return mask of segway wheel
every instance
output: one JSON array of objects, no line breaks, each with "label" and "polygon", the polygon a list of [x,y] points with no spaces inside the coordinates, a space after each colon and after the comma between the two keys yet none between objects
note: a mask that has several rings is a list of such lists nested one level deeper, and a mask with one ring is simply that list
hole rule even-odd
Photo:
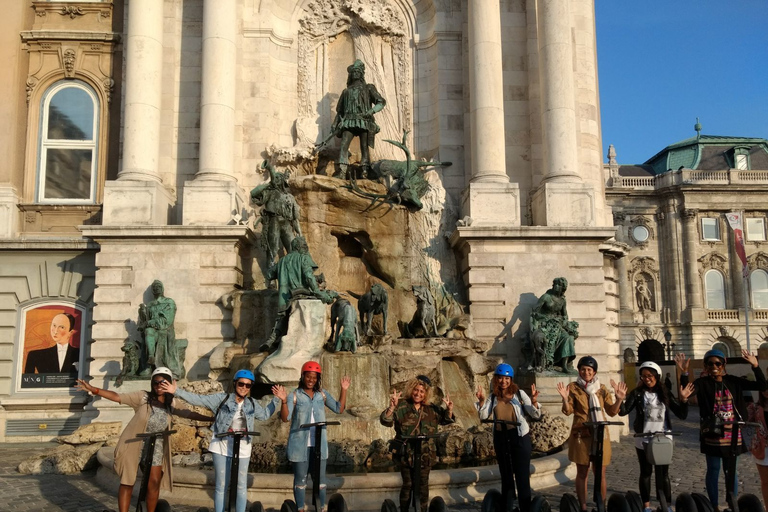
[{"label": "segway wheel", "polygon": [[740,512],[765,512],[765,509],[760,499],[756,495],[752,494],[743,494],[737,498],[738,507]]},{"label": "segway wheel", "polygon": [[347,512],[347,506],[346,502],[341,494],[335,492],[330,498],[328,502],[328,512]]},{"label": "segway wheel", "polygon": [[545,497],[540,495],[536,495],[532,500],[530,507],[530,512],[550,512],[551,508],[550,504]]},{"label": "segway wheel", "polygon": [[681,493],[677,498],[675,502],[675,508],[676,512],[699,512],[697,505],[692,496],[688,493]]},{"label": "segway wheel", "polygon": [[691,496],[696,505],[698,512],[714,512],[714,509],[712,505],[707,496],[701,493],[691,493]]},{"label": "segway wheel", "polygon": [[263,506],[260,501],[255,501],[257,502],[252,503],[249,509],[249,512],[265,512],[265,510]]},{"label": "segway wheel", "polygon": [[644,507],[643,506],[643,502],[638,492],[632,491],[628,491],[625,495],[626,499],[629,504],[631,512],[643,512]]},{"label": "segway wheel", "polygon": [[288,499],[284,501],[281,507],[280,512],[298,512],[298,508],[296,504],[293,500]]},{"label": "segway wheel", "polygon": [[140,512],[147,512],[148,510],[146,502],[139,502],[137,505],[137,511]]},{"label": "segway wheel", "polygon": [[573,495],[569,493],[565,493],[561,499],[560,504],[560,512],[580,512],[580,506],[577,498]]},{"label": "segway wheel", "polygon": [[159,499],[156,506],[155,511],[156,512],[172,512],[172,508],[168,501],[167,501],[163,499]]},{"label": "segway wheel", "polygon": [[630,512],[630,507],[628,502],[626,498],[623,494],[613,493],[609,498],[606,504],[606,512]]},{"label": "segway wheel", "polygon": [[483,499],[481,508],[481,512],[507,512],[502,509],[501,505],[502,503],[502,496],[501,492],[496,489],[490,489],[486,494]]},{"label": "segway wheel", "polygon": [[436,496],[429,502],[428,512],[446,512],[446,505],[444,500],[441,496]]},{"label": "segway wheel", "polygon": [[390,499],[385,499],[382,504],[381,508],[381,512],[398,512],[398,508],[394,501]]}]

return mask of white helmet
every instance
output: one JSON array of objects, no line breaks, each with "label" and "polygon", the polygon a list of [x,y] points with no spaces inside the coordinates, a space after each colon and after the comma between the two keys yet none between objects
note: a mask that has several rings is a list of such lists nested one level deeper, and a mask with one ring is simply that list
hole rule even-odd
[{"label": "white helmet", "polygon": [[647,368],[651,369],[655,371],[657,375],[657,378],[661,377],[662,373],[660,366],[654,362],[650,361],[646,361],[641,364],[639,368],[640,373],[642,369]]},{"label": "white helmet", "polygon": [[153,378],[157,375],[161,375],[169,377],[173,380],[173,374],[171,370],[169,368],[165,367],[157,367],[153,372],[151,376]]}]

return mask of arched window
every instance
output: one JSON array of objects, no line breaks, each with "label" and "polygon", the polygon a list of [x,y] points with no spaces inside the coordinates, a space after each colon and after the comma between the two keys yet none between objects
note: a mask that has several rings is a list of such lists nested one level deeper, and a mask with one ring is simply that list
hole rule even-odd
[{"label": "arched window", "polygon": [[750,284],[752,299],[752,307],[755,309],[768,309],[768,273],[764,270],[760,269],[753,271],[750,277]]},{"label": "arched window", "polygon": [[41,107],[40,142],[35,198],[37,203],[74,204],[89,204],[95,202],[98,140],[98,119],[99,107],[98,100],[94,92],[82,82],[68,80],[55,83],[43,95]]},{"label": "arched window", "polygon": [[725,296],[725,291],[723,275],[718,270],[709,270],[705,275],[706,303],[706,309],[726,309]]}]

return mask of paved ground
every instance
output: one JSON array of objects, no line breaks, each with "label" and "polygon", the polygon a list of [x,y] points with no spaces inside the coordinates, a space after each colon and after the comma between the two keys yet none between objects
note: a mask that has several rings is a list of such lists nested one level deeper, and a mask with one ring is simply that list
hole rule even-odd
[{"label": "paved ground", "polygon": [[[95,472],[91,471],[75,476],[48,475],[42,476],[21,476],[16,470],[19,463],[30,455],[52,449],[50,444],[0,444],[0,511],[101,512],[105,510],[117,510],[116,497],[105,492],[94,483]],[[680,430],[684,435],[676,439],[675,460],[670,470],[674,495],[680,492],[705,492],[704,485],[705,464],[703,455],[699,454],[697,433],[698,417],[693,410],[688,422],[675,421],[675,430]],[[634,448],[634,438],[626,437],[619,443],[613,443],[613,460],[607,474],[609,493],[637,489],[638,465]],[[759,477],[751,456],[741,456],[738,467],[740,492],[751,492],[760,495]],[[564,492],[574,492],[570,485],[536,490],[545,495],[555,509],[559,506],[560,498]],[[176,506],[174,512],[197,512],[198,507]],[[463,511],[479,510],[479,504],[450,508]],[[724,492],[721,475],[720,501],[724,503]]]}]

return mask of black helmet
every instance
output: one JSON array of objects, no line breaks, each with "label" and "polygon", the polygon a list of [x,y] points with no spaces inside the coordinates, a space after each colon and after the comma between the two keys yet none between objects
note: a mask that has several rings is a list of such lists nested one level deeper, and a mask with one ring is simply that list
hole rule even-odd
[{"label": "black helmet", "polygon": [[577,369],[579,369],[583,366],[587,366],[592,368],[596,373],[598,370],[598,362],[594,357],[590,356],[585,356],[580,358],[577,365]]}]

